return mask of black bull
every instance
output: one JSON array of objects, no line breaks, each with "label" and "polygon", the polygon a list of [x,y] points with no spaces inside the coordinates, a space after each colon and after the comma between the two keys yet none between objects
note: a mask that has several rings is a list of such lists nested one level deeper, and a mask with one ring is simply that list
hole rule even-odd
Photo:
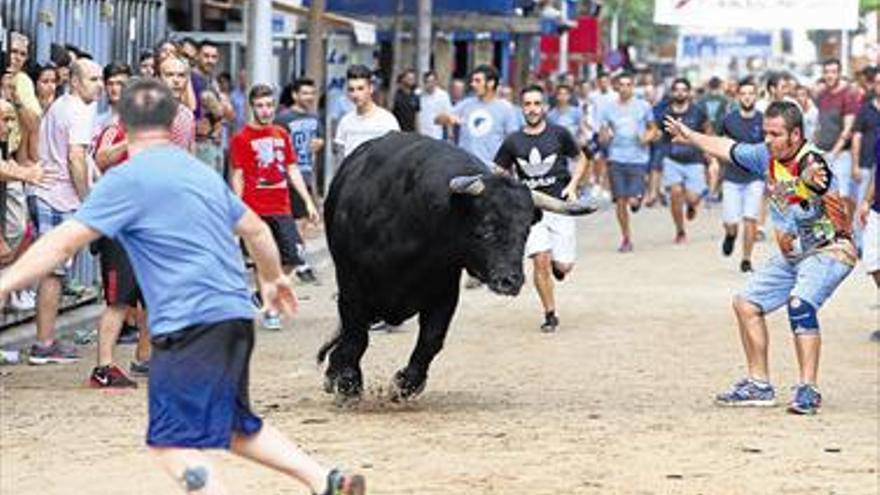
[{"label": "black bull", "polygon": [[431,361],[441,349],[459,298],[461,272],[463,268],[498,294],[517,295],[524,282],[522,259],[530,226],[541,216],[539,208],[569,214],[589,213],[593,209],[565,202],[529,190],[509,177],[489,174],[480,160],[448,143],[415,135],[395,132],[366,143],[345,159],[331,185],[325,204],[325,217],[329,249],[335,264],[338,292],[339,331],[317,354],[320,363],[330,351],[325,383],[326,390],[348,398],[360,395],[363,381],[359,363],[367,347],[370,324],[381,320],[396,326],[418,313],[420,328],[417,343],[407,366],[395,374],[393,381],[396,395],[405,399],[422,391]]}]

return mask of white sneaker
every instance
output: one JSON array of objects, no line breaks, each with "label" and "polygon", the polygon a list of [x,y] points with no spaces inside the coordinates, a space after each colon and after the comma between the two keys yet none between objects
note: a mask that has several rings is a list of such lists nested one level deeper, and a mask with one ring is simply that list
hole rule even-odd
[{"label": "white sneaker", "polygon": [[276,313],[272,312],[265,312],[262,317],[262,325],[264,329],[269,330],[273,330],[277,331],[282,329],[282,324],[280,316]]}]

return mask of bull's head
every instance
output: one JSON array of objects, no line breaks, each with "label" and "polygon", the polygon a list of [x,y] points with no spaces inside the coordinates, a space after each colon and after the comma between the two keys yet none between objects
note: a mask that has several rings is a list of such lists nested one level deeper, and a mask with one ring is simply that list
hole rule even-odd
[{"label": "bull's head", "polygon": [[517,295],[524,282],[523,263],[524,249],[531,225],[541,219],[541,210],[570,215],[591,213],[594,208],[576,203],[569,203],[536,191],[531,191],[523,185],[506,176],[462,176],[451,179],[449,186],[452,193],[469,199],[465,261],[467,271],[484,283],[494,292],[506,295]]}]

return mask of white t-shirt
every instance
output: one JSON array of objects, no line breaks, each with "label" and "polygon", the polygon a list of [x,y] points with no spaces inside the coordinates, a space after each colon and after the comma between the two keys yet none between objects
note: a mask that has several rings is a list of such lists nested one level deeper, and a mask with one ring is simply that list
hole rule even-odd
[{"label": "white t-shirt", "polygon": [[57,99],[47,111],[41,122],[39,133],[38,157],[45,172],[51,173],[57,178],[47,185],[40,184],[32,186],[34,194],[58,211],[72,211],[78,209],[81,203],[70,176],[68,160],[70,145],[78,145],[89,146],[93,135],[93,120],[95,116],[95,109],[84,103],[78,96],[68,93]]},{"label": "white t-shirt", "polygon": [[431,93],[423,92],[420,96],[420,110],[418,114],[418,129],[420,134],[437,139],[443,139],[443,126],[433,123],[438,114],[447,114],[452,112],[452,105],[448,93],[444,90],[438,87]]},{"label": "white t-shirt", "polygon": [[365,115],[361,115],[355,110],[344,115],[338,124],[334,143],[343,148],[343,156],[348,156],[361,144],[369,140],[380,137],[391,131],[400,131],[397,119],[390,112],[378,106],[374,106],[373,110]]}]

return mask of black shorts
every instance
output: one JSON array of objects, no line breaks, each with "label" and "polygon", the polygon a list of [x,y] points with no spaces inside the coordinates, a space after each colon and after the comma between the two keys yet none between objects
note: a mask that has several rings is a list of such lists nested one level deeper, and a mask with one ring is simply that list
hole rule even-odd
[{"label": "black shorts", "polygon": [[[295,190],[291,184],[289,188],[289,195],[292,213],[295,219],[301,219],[308,218],[308,212],[305,201],[301,197]],[[306,186],[310,194],[314,194],[310,181],[311,179],[304,175],[303,178],[306,182]]]},{"label": "black shorts", "polygon": [[105,301],[108,306],[135,306],[139,303],[143,305],[143,297],[138,285],[128,257],[123,247],[117,242],[109,238],[103,237],[96,242],[97,251],[100,256],[100,267]]},{"label": "black shorts", "polygon": [[[296,267],[305,264],[305,261],[300,253],[300,247],[303,243],[295,221],[291,215],[273,215],[260,217],[268,226],[272,233],[273,238],[278,248],[282,266]],[[242,248],[246,258],[248,254],[243,242]]]},{"label": "black shorts", "polygon": [[153,337],[150,363],[149,398],[149,423],[147,435],[147,445],[155,447],[205,448],[229,448],[233,432],[249,436],[259,432],[263,421],[251,410],[249,398],[249,363],[254,344],[253,320],[235,319],[210,324],[194,325],[172,333]]}]

